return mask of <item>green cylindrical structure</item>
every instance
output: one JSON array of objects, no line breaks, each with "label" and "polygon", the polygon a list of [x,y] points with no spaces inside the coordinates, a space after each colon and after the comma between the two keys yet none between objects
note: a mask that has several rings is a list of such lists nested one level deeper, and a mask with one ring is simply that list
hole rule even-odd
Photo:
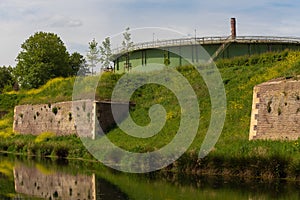
[{"label": "green cylindrical structure", "polygon": [[[179,55],[189,54],[189,57],[193,63],[197,63],[201,57],[201,53],[203,53],[203,49],[210,55],[213,60],[216,60],[222,58],[232,58],[238,56],[260,54],[268,52],[279,52],[287,49],[294,50],[300,50],[300,38],[284,37],[251,36],[238,36],[232,37],[232,35],[229,37],[214,37],[192,38],[177,39],[142,43],[134,45],[129,54],[129,61],[133,69],[138,66],[143,67],[151,66],[151,64],[157,64],[166,65],[174,67],[187,65],[189,63]],[[114,52],[114,70],[119,73],[126,72],[128,69],[124,67],[127,53],[117,49]]]}]

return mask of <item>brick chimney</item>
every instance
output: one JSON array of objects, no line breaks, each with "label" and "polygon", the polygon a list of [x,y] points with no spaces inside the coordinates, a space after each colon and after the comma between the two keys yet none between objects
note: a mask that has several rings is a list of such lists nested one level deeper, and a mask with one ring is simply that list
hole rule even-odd
[{"label": "brick chimney", "polygon": [[236,19],[235,18],[231,18],[231,37],[232,39],[236,39]]}]

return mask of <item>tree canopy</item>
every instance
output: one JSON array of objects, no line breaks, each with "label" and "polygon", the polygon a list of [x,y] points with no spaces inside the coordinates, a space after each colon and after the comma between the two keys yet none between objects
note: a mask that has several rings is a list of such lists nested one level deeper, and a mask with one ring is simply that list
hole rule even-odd
[{"label": "tree canopy", "polygon": [[108,37],[102,42],[102,46],[98,47],[100,48],[100,55],[101,53],[100,61],[102,65],[102,68],[106,68],[107,69],[111,68],[110,64],[112,61],[112,53],[111,46],[110,37]]},{"label": "tree canopy", "polygon": [[[18,82],[22,88],[36,88],[46,83],[50,79],[57,77],[65,77],[70,76],[74,74],[74,67],[72,68],[69,54],[63,42],[60,37],[53,33],[38,32],[31,36],[21,45],[22,50],[18,55],[16,60],[17,64],[15,69],[15,73]],[[74,58],[70,57],[74,65]]]},{"label": "tree canopy", "polygon": [[133,43],[131,39],[131,35],[130,31],[129,33],[130,29],[128,26],[125,30],[125,32],[123,34],[123,38],[124,40],[122,42],[122,46],[123,50],[125,53],[125,69],[127,69],[129,71],[131,69],[130,56],[130,52],[131,52],[133,47]]},{"label": "tree canopy", "polygon": [[89,41],[89,49],[86,56],[87,58],[88,64],[89,62],[89,67],[91,68],[92,76],[94,73],[94,69],[96,66],[98,62],[99,64],[100,60],[100,52],[98,48],[98,44],[94,38],[90,43]]},{"label": "tree canopy", "polygon": [[72,53],[69,59],[69,63],[72,69],[72,75],[76,76],[77,75],[84,76],[91,73],[88,68],[86,61],[82,55],[77,52],[73,52],[75,53]]},{"label": "tree canopy", "polygon": [[12,89],[15,82],[14,78],[12,74],[13,68],[9,66],[10,67],[8,67],[2,66],[4,67],[0,67],[0,93],[4,92],[3,91],[7,89],[7,90],[11,90]]},{"label": "tree canopy", "polygon": [[123,51],[128,52],[129,50],[130,52],[133,46],[133,43],[131,37],[130,29],[128,26],[125,30],[125,32],[123,34],[123,38],[124,40],[122,42]]}]

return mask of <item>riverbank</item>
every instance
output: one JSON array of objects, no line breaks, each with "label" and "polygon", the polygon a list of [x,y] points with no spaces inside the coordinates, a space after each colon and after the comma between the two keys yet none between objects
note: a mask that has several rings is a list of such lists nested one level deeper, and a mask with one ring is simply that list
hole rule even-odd
[{"label": "riverbank", "polygon": [[[232,177],[236,177],[248,179],[253,178],[258,178],[266,180],[279,179],[285,179],[293,181],[300,181],[299,161],[292,156],[286,156],[279,152],[275,153],[271,156],[259,152],[255,155],[243,154],[239,155],[221,154],[216,152],[212,152],[206,157],[202,159],[198,159],[198,152],[190,151],[182,155],[176,162],[161,170],[161,173],[167,172],[188,174],[193,175],[202,175]],[[46,137],[48,136],[39,137],[28,135],[17,135],[7,138],[1,138],[0,143],[0,153],[8,153],[31,157],[35,157],[40,158],[47,157],[53,160],[62,159],[62,158],[72,160],[84,160],[87,162],[98,162],[85,148],[78,137],[74,136]],[[292,150],[286,142],[278,142],[277,145],[288,151]],[[248,148],[259,145],[257,142],[250,142]],[[265,145],[263,141],[260,141],[261,145]]]},{"label": "riverbank", "polygon": [[[287,51],[280,53],[271,53],[248,57],[243,57],[227,60],[222,60],[217,63],[224,83],[227,97],[227,114],[223,131],[213,151],[205,159],[198,160],[198,153],[208,128],[211,108],[208,90],[202,78],[192,67],[186,66],[177,69],[190,83],[198,98],[201,114],[200,125],[197,135],[188,151],[176,162],[163,170],[167,171],[180,172],[195,174],[204,174],[246,177],[257,177],[267,179],[281,178],[293,180],[299,180],[300,170],[300,140],[296,141],[248,141],[250,118],[252,103],[252,91],[254,86],[268,80],[280,77],[292,77],[300,73],[300,52]],[[0,95],[0,110],[8,113],[0,119],[0,150],[6,152],[19,153],[41,157],[49,156],[53,158],[81,158],[89,160],[94,160],[82,144],[80,139],[75,136],[55,137],[45,133],[38,137],[27,135],[19,135],[12,132],[13,109],[15,105],[30,103],[34,104],[64,101],[72,99],[73,86],[75,78],[60,79],[52,79],[45,85],[38,89],[33,90],[8,93]],[[169,89],[153,84],[149,84],[138,89],[130,99],[136,103],[135,109],[130,113],[134,121],[142,127],[150,123],[148,111],[153,104],[163,104],[167,114],[167,120],[163,129],[156,135],[150,138],[142,139],[129,136],[118,128],[112,129],[106,136],[115,144],[124,149],[133,152],[150,152],[158,149],[169,143],[176,133],[180,124],[180,110],[176,96]],[[109,99],[115,84],[122,75],[107,73],[101,79],[96,94],[97,99]],[[90,77],[83,80],[89,82]]]}]

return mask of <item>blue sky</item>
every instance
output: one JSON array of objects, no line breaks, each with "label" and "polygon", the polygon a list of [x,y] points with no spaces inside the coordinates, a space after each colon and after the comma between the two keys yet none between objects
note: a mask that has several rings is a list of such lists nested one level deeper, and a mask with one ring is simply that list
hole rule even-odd
[{"label": "blue sky", "polygon": [[[122,32],[127,27],[133,28],[152,27],[162,27],[175,30],[183,33],[177,37],[194,36],[196,28],[197,37],[208,36],[226,36],[230,34],[230,17],[237,17],[238,35],[259,35],[292,36],[300,37],[300,0],[286,0],[288,1],[270,0],[228,0],[224,1],[210,0],[108,0],[8,0],[0,0],[0,66],[5,65],[10,65],[15,66],[15,58],[20,51],[20,47],[23,42],[37,31],[53,32],[59,35],[66,45],[69,52],[78,51],[85,56],[88,46],[88,42],[94,38],[100,42],[106,37]],[[132,35],[137,34],[142,37],[136,36],[137,40],[151,40],[151,38],[162,39],[168,35],[159,34],[156,29],[147,29],[142,33],[132,32]],[[169,34],[170,37],[176,37],[176,35]]]}]

